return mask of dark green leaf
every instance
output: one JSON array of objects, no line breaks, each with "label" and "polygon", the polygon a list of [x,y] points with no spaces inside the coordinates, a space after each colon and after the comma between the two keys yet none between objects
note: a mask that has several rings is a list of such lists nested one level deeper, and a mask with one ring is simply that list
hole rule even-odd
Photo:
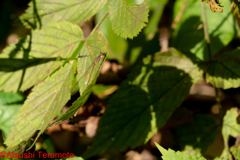
[{"label": "dark green leaf", "polygon": [[181,126],[176,128],[176,133],[177,139],[181,148],[182,151],[184,149],[186,145],[190,145],[194,147],[192,148],[198,148],[200,149],[202,154],[203,154],[207,151],[208,147],[214,140],[216,136],[217,129],[217,125],[214,119],[208,115],[200,114],[196,114],[198,115],[194,115],[194,121],[190,124]]},{"label": "dark green leaf", "polygon": [[[202,72],[199,72],[198,67],[182,54],[173,49],[171,51],[164,53],[156,53],[154,57],[149,56],[143,60],[143,64],[138,66],[129,76],[127,80],[122,83],[118,91],[111,99],[105,113],[100,122],[95,141],[94,141],[92,146],[83,157],[88,157],[96,154],[114,150],[125,150],[128,146],[135,147],[149,140],[154,133],[165,124],[171,114],[181,103],[188,94],[191,86],[200,81]],[[192,77],[188,76],[190,72]]]}]

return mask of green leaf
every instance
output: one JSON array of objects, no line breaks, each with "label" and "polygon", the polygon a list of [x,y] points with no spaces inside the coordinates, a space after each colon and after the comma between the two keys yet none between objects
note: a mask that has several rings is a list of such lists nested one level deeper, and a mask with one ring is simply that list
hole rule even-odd
[{"label": "green leaf", "polygon": [[19,103],[23,102],[24,98],[24,96],[22,94],[18,93],[12,93],[0,92],[0,105],[4,105],[9,104]]},{"label": "green leaf", "polygon": [[[13,121],[16,116],[18,113],[22,105],[4,105],[0,104],[0,130],[3,132],[4,138],[7,138],[10,132],[10,127],[14,126],[13,125]],[[1,97],[0,99],[1,101]]]},{"label": "green leaf", "polygon": [[[90,148],[83,157],[85,158],[96,154],[114,150],[124,150],[129,146],[133,148],[149,140],[154,133],[165,124],[172,113],[181,103],[188,94],[191,86],[201,80],[202,72],[199,72],[198,67],[182,54],[173,49],[165,53],[156,53],[154,57],[149,56],[143,60],[143,64],[138,66],[121,85],[117,92],[111,98],[105,113],[101,119],[95,140]],[[189,77],[190,72],[193,78]]]},{"label": "green leaf", "polygon": [[73,76],[75,71],[76,65],[73,61],[61,68],[54,74],[46,79],[46,80],[35,87],[28,97],[16,118],[16,124],[11,128],[11,132],[5,142],[8,147],[12,147],[19,144],[24,141],[26,141],[38,130],[43,131],[53,119],[60,111],[65,103],[70,99],[71,88],[71,84]]},{"label": "green leaf", "polygon": [[74,156],[74,158],[68,158],[65,160],[85,160],[83,158]]},{"label": "green leaf", "polygon": [[216,136],[217,129],[217,125],[214,119],[208,115],[202,114],[196,114],[198,115],[194,115],[194,121],[190,124],[184,125],[176,128],[176,134],[178,142],[182,150],[184,149],[186,145],[190,145],[194,147],[192,148],[198,148],[200,149],[202,154],[203,154],[207,151],[208,147],[214,140]]},{"label": "green leaf", "polygon": [[188,154],[179,152],[179,151],[176,152],[170,149],[167,150],[160,146],[159,144],[155,143],[155,144],[159,150],[162,154],[162,159],[165,160],[207,160],[203,157],[194,157]]},{"label": "green leaf", "polygon": [[63,21],[68,21],[73,23],[78,24],[82,23],[89,19],[97,13],[107,2],[107,0],[95,1],[97,0],[42,0],[32,0],[29,4],[29,6],[25,13],[21,16],[20,17],[21,22],[27,27],[30,28],[40,28],[50,23],[58,22]]},{"label": "green leaf", "polygon": [[[171,44],[176,48],[182,51],[190,51],[196,55],[196,56],[202,60],[209,60],[207,46],[204,38],[203,23],[202,17],[201,0],[189,0],[186,4],[186,8],[183,15],[177,25],[174,31]],[[231,14],[227,11],[231,4],[228,0],[221,0],[221,2],[224,6],[224,10],[223,13],[213,13],[208,7],[207,3],[204,3],[206,10],[207,19],[208,31],[210,38],[210,42],[211,54],[213,55],[217,52],[224,46],[229,43],[232,39],[237,33],[236,30],[236,26],[234,21],[233,14]],[[175,2],[174,13],[174,17],[176,17],[181,9],[184,0],[179,0]]]},{"label": "green leaf", "polygon": [[240,136],[240,126],[237,122],[237,118],[239,115],[239,114],[236,109],[235,109],[231,108],[233,109],[228,110],[226,114],[223,119],[223,123],[222,132],[223,137],[225,146],[228,146],[228,142],[229,136],[235,137],[236,138],[239,134]]},{"label": "green leaf", "polygon": [[79,91],[81,96],[76,100],[70,108],[53,123],[49,126],[47,127],[49,127],[62,121],[70,119],[87,100],[92,91],[92,88],[96,82],[97,79],[99,75],[104,61],[106,56],[103,52],[106,52],[106,41],[102,34],[95,32],[97,33],[94,33],[86,39],[86,41],[81,49],[81,55],[78,59],[77,70],[77,78],[74,84],[72,85],[71,90],[71,94],[74,94],[76,90],[76,87]]},{"label": "green leaf", "polygon": [[168,1],[166,0],[151,0],[150,2],[149,0],[150,10],[150,15],[149,22],[147,26],[144,30],[144,32],[146,36],[149,40],[153,38],[154,36],[158,31],[158,27],[159,21],[162,15],[163,11],[163,10],[165,6]]},{"label": "green leaf", "polygon": [[236,50],[222,54],[221,56],[217,57],[215,61],[211,62],[210,63],[206,70],[206,80],[211,83],[216,87],[226,89],[232,88],[236,88],[240,86],[240,67],[239,69],[240,61],[240,57],[239,55],[240,49],[236,49]]},{"label": "green leaf", "polygon": [[149,13],[148,1],[146,0],[140,5],[132,4],[128,5],[125,0],[118,0],[114,1],[110,1],[109,4],[109,14],[112,25],[113,31],[118,35],[119,35],[124,38],[132,38],[138,35],[138,34],[144,26],[145,27],[148,22],[148,11]]},{"label": "green leaf", "polygon": [[58,61],[45,61],[51,58],[55,58],[59,57],[64,58],[68,58],[72,55],[79,45],[84,39],[82,30],[76,25],[74,25],[68,22],[61,22],[46,26],[41,30],[35,30],[31,35],[24,38],[20,40],[18,44],[7,47],[0,56],[0,58],[13,58],[27,60],[25,61],[32,60],[36,58],[46,58],[46,60],[43,59],[44,63],[37,60],[35,64],[31,64],[30,67],[24,69],[11,72],[0,72],[0,90],[17,92],[18,88],[23,91],[37,84],[45,79],[49,75],[58,68],[59,68],[62,62]]},{"label": "green leaf", "polygon": [[236,146],[238,147],[234,146],[230,148],[230,152],[231,151],[233,156],[234,156],[235,159],[240,159],[240,151],[239,153],[240,149],[240,146]]},{"label": "green leaf", "polygon": [[88,85],[93,84],[95,84],[97,78],[100,72],[101,68],[106,56],[107,47],[106,46],[106,41],[103,35],[99,33],[95,33],[88,37],[86,42],[81,51],[82,52],[81,56],[83,57],[78,59],[77,67],[78,72],[77,77],[78,84],[80,88],[80,94],[82,94],[88,86]]}]

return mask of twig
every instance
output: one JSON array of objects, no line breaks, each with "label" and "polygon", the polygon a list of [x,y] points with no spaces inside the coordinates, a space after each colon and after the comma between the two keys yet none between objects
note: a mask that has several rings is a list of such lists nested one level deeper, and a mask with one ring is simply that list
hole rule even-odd
[{"label": "twig", "polygon": [[89,36],[90,36],[98,29],[100,25],[109,13],[108,11],[106,14],[105,12],[105,14],[94,28]]},{"label": "twig", "polygon": [[186,4],[188,1],[189,0],[184,0],[182,4],[181,8],[178,14],[172,23],[171,28],[174,29],[175,29],[177,24],[181,19],[184,12],[186,8]]},{"label": "twig", "polygon": [[219,115],[220,121],[220,125],[222,125],[223,121],[223,116],[221,103],[220,98],[218,93],[218,89],[215,87],[216,101],[217,105],[219,109]]}]

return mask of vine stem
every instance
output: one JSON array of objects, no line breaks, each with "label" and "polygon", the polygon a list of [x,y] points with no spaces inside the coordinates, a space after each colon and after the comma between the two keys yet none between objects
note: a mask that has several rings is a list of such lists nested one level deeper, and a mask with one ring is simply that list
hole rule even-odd
[{"label": "vine stem", "polygon": [[[202,11],[203,21],[204,35],[207,45],[207,49],[209,57],[210,62],[212,60],[211,51],[210,44],[210,40],[208,32],[207,19],[205,8],[204,1],[203,1],[201,5],[202,5]],[[215,89],[216,102],[219,109],[219,115],[220,121],[220,125],[222,125],[223,121],[222,107],[221,105],[220,98],[218,92],[218,88],[214,87]]]},{"label": "vine stem", "polygon": [[92,31],[89,36],[90,37],[99,27],[103,21],[107,16],[109,13],[110,12],[106,12],[104,15],[97,24]]}]

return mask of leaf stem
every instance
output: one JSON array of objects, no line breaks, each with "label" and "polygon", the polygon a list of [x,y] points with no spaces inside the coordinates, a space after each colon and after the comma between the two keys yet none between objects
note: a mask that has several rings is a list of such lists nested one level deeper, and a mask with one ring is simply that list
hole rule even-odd
[{"label": "leaf stem", "polygon": [[203,1],[201,5],[202,5],[202,11],[203,21],[204,35],[207,45],[207,49],[210,62],[212,58],[211,57],[211,51],[210,44],[210,40],[208,32],[208,28],[207,23],[206,13],[204,1]]},{"label": "leaf stem", "polygon": [[106,12],[104,15],[94,28],[89,36],[90,36],[98,29],[100,25],[109,13],[110,12]]},{"label": "leaf stem", "polygon": [[[210,38],[208,33],[207,18],[206,14],[204,0],[201,5],[202,5],[202,11],[203,21],[204,35],[207,45],[208,54],[210,62],[212,59],[211,53],[210,42]],[[222,108],[219,95],[218,92],[218,88],[214,87],[215,88],[216,102],[218,106],[219,110],[220,125],[222,125],[223,119]]]},{"label": "leaf stem", "polygon": [[218,106],[219,110],[220,126],[221,124],[222,126],[223,120],[223,116],[221,103],[218,90],[215,86],[215,88],[216,102]]}]

